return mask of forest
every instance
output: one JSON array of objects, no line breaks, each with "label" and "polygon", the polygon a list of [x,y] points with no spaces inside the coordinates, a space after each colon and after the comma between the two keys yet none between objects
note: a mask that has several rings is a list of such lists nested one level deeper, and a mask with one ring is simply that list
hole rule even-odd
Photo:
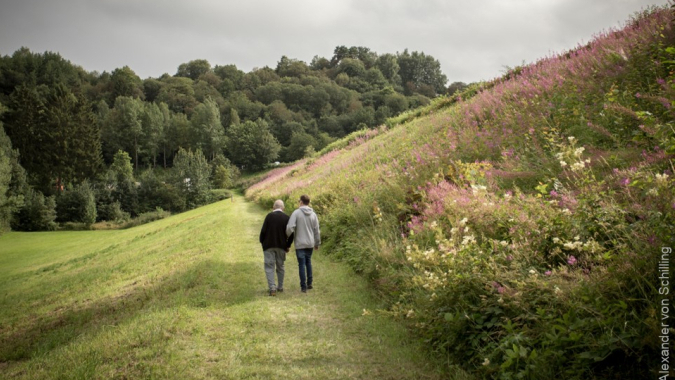
[{"label": "forest", "polygon": [[371,129],[408,110],[429,104],[432,98],[463,89],[467,84],[456,82],[446,87],[448,81],[435,58],[422,52],[410,52],[378,54],[365,47],[337,46],[331,59],[315,56],[309,64],[282,55],[276,67],[256,68],[247,73],[232,65],[212,65],[207,60],[199,59],[179,65],[175,74],[143,79],[127,66],[103,73],[89,72],[53,52],[35,53],[24,47],[10,55],[0,57],[0,170],[0,230],[47,230],[66,225],[85,227],[99,221],[122,222],[141,215],[153,218],[168,212],[181,212],[223,197],[215,189],[231,188],[242,171],[258,171],[274,163],[291,162],[313,154],[337,139],[358,130]]}]

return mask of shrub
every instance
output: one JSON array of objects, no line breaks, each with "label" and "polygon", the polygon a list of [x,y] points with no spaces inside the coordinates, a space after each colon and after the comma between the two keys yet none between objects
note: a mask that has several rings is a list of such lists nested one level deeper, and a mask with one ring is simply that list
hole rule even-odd
[{"label": "shrub", "polygon": [[87,180],[83,183],[69,189],[67,189],[58,196],[56,205],[57,221],[61,223],[68,222],[82,223],[86,225],[91,225],[96,221],[97,215],[97,211],[94,190]]},{"label": "shrub", "polygon": [[123,229],[130,228],[165,218],[171,215],[171,213],[167,211],[162,210],[161,208],[158,208],[154,211],[148,212],[140,214],[139,216],[133,219],[128,221],[119,227]]}]

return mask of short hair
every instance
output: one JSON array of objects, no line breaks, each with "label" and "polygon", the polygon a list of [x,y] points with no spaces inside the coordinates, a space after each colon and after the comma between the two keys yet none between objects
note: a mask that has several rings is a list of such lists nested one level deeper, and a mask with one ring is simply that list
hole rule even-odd
[{"label": "short hair", "polygon": [[276,200],[274,203],[273,208],[274,210],[281,209],[283,210],[284,208],[284,202],[281,200]]},{"label": "short hair", "polygon": [[300,197],[300,201],[305,205],[309,205],[310,203],[310,199],[307,195],[303,195]]}]

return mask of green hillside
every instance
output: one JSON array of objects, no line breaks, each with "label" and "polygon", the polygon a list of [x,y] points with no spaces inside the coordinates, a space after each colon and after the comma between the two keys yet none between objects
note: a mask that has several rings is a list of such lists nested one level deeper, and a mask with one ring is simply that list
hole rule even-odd
[{"label": "green hillside", "polygon": [[380,128],[347,136],[311,159],[273,171],[247,190],[247,198],[266,204],[277,198],[294,201],[302,194],[309,194],[322,222],[322,230],[330,252],[364,275],[389,302],[389,310],[425,340],[429,354],[446,358],[487,379],[635,379],[655,377],[660,366],[662,304],[670,300],[659,293],[659,262],[668,262],[675,235],[675,199],[673,185],[675,142],[675,34],[672,9],[662,6],[634,16],[623,29],[604,33],[588,44],[508,72],[503,78],[476,86],[413,114],[404,115]]},{"label": "green hillside", "polygon": [[10,232],[0,237],[0,378],[5,379],[291,379],[384,378],[391,379],[442,378],[437,365],[423,357],[420,349],[401,326],[377,311],[382,306],[368,290],[366,282],[356,278],[347,266],[327,260],[319,251],[315,257],[315,289],[307,294],[300,293],[296,265],[290,257],[287,263],[287,291],[276,297],[268,297],[260,246],[257,239],[265,212],[257,206],[235,196],[234,202],[228,200],[127,230],[29,233]]}]

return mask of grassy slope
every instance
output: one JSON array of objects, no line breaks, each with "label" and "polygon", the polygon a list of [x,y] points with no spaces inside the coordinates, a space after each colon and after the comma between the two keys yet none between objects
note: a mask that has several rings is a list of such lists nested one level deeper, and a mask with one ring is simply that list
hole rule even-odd
[{"label": "grassy slope", "polygon": [[[473,96],[444,109],[430,111],[393,128],[345,138],[344,147],[291,167],[268,173],[265,179],[247,190],[247,197],[265,204],[276,198],[293,199],[306,192],[321,215],[327,243],[343,258],[374,281],[391,300],[391,307],[438,351],[451,352],[467,370],[481,372],[487,378],[575,378],[610,378],[621,370],[646,371],[656,368],[652,347],[656,344],[655,254],[661,247],[672,243],[675,202],[673,183],[675,84],[675,32],[672,27],[672,13],[661,9],[621,30],[599,36],[595,41],[572,51],[517,70]],[[516,345],[521,352],[512,360]]]},{"label": "grassy slope", "polygon": [[[234,202],[224,201],[129,230],[43,233],[9,233],[0,238],[0,378],[173,378],[190,379],[213,378],[392,378],[435,378],[440,377],[400,326],[375,311],[380,303],[370,295],[364,282],[357,278],[343,265],[325,259],[321,251],[316,256],[316,289],[308,294],[300,293],[292,255],[287,262],[287,291],[276,298],[268,297],[257,236],[264,211],[236,196]],[[373,312],[363,316],[363,308]]]}]

